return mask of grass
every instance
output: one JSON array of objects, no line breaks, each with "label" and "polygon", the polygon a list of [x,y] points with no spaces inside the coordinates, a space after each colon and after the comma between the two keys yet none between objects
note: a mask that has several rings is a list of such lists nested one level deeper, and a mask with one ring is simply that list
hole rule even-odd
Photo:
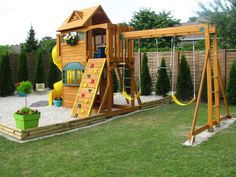
[{"label": "grass", "polygon": [[[236,123],[214,136],[208,141],[196,147],[185,147],[180,144],[186,140],[186,135],[190,128],[194,107],[179,107],[172,104],[141,112],[115,120],[109,123],[103,125],[41,140],[21,144],[9,141],[0,136],[0,176],[3,177],[64,177],[91,177],[89,176],[104,177],[108,176],[117,177],[144,177],[159,176],[163,177],[168,176],[174,177],[181,176],[202,177],[215,176],[213,177],[234,176],[236,173]],[[201,114],[207,113],[206,104],[201,107]],[[235,107],[231,107],[231,112],[236,113]],[[202,117],[200,123],[204,121]]]}]

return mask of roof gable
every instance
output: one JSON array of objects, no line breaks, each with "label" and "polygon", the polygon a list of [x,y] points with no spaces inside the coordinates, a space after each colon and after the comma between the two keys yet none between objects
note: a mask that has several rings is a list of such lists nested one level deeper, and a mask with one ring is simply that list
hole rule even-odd
[{"label": "roof gable", "polygon": [[97,6],[81,10],[77,11],[78,10],[74,10],[72,13],[63,23],[57,30],[59,32],[71,29],[82,27],[86,26],[88,21],[91,19],[93,24],[107,23],[111,23],[110,20],[101,6]]}]

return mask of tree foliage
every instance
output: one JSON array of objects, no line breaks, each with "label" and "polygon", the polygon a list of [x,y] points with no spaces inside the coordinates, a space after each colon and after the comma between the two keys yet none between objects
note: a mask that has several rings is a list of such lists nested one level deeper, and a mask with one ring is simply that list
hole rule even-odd
[{"label": "tree foliage", "polygon": [[38,46],[38,42],[35,37],[35,29],[34,31],[32,24],[28,33],[27,40],[26,38],[26,43],[23,44],[23,47],[26,52],[29,53],[37,50]]},{"label": "tree foliage", "polygon": [[14,92],[14,86],[12,78],[12,71],[10,65],[9,57],[8,53],[4,54],[5,55],[0,56],[0,96],[8,96],[13,94]]},{"label": "tree foliage", "polygon": [[119,86],[117,76],[115,70],[112,71],[113,85],[113,92],[118,92],[119,90]]},{"label": "tree foliage", "polygon": [[166,59],[162,58],[160,67],[158,71],[156,86],[156,94],[159,95],[166,96],[170,89],[170,82],[167,72],[166,67],[165,60]]},{"label": "tree foliage", "polygon": [[27,81],[28,79],[28,67],[26,54],[24,50],[21,50],[19,57],[18,64],[17,77],[17,81],[19,82],[23,81]]},{"label": "tree foliage", "polygon": [[47,79],[47,86],[51,89],[53,89],[53,84],[58,81],[61,80],[61,76],[60,72],[55,64],[54,65],[52,58],[49,62],[49,71]]},{"label": "tree foliage", "polygon": [[144,95],[150,95],[152,90],[152,83],[150,74],[148,64],[148,58],[146,53],[144,53],[143,56],[142,62],[141,77],[141,94]]},{"label": "tree foliage", "polygon": [[229,80],[227,90],[227,95],[229,104],[236,104],[236,60],[235,60],[232,65],[230,72]]},{"label": "tree foliage", "polygon": [[54,39],[50,37],[45,37],[41,39],[39,43],[39,45],[43,52],[46,52],[47,54],[51,54],[53,48],[56,44],[56,39]]},{"label": "tree foliage", "polygon": [[[133,16],[130,22],[130,25],[134,27],[135,30],[139,30],[150,29],[159,28],[172,27],[180,24],[180,20],[175,19],[172,17],[170,12],[166,12],[164,11],[157,13],[154,11],[150,9],[147,9],[143,8],[145,9],[141,9],[137,12],[134,12]],[[156,50],[156,43],[155,39],[143,39],[141,40],[142,46],[146,51],[151,49],[152,50]],[[160,48],[171,47],[171,38],[169,37],[158,38],[158,47]],[[176,42],[178,41],[177,39]]]},{"label": "tree foliage", "polygon": [[190,68],[186,60],[186,59],[185,55],[182,55],[181,58],[177,80],[176,91],[176,95],[179,99],[184,100],[188,100],[192,98],[193,96],[193,87],[191,75]]},{"label": "tree foliage", "polygon": [[45,83],[45,76],[43,64],[42,57],[42,52],[40,48],[37,50],[36,57],[36,71],[35,73],[33,85],[33,86],[35,90],[36,83]]},{"label": "tree foliage", "polygon": [[198,5],[202,8],[201,9],[198,13],[199,16],[204,18],[208,20],[211,23],[216,25],[218,34],[219,46],[222,48],[235,48],[236,46],[236,18],[236,5],[235,7],[236,1],[234,0],[214,0],[213,3],[207,4],[209,5],[203,5],[205,4],[201,3]]}]

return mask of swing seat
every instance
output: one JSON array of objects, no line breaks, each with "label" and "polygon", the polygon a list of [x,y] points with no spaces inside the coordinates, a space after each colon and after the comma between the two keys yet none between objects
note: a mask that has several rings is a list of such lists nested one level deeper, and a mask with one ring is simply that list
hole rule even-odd
[{"label": "swing seat", "polygon": [[189,102],[185,103],[180,102],[174,94],[170,96],[173,98],[172,99],[177,105],[182,106],[187,106],[194,102],[195,100],[194,96]]},{"label": "swing seat", "polygon": [[131,101],[138,98],[138,96],[139,98],[141,94],[139,91],[139,93],[134,96],[136,97],[133,97],[133,98],[128,95],[127,92],[123,91],[122,94],[127,100]]}]

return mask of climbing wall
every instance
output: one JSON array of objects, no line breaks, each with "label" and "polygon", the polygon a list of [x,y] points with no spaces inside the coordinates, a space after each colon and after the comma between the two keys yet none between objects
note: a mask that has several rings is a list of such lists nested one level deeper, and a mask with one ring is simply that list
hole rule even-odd
[{"label": "climbing wall", "polygon": [[106,60],[107,59],[89,59],[85,69],[81,83],[77,93],[71,115],[72,117],[81,118],[89,117],[92,111],[93,106],[97,93],[99,87],[102,74]]}]

